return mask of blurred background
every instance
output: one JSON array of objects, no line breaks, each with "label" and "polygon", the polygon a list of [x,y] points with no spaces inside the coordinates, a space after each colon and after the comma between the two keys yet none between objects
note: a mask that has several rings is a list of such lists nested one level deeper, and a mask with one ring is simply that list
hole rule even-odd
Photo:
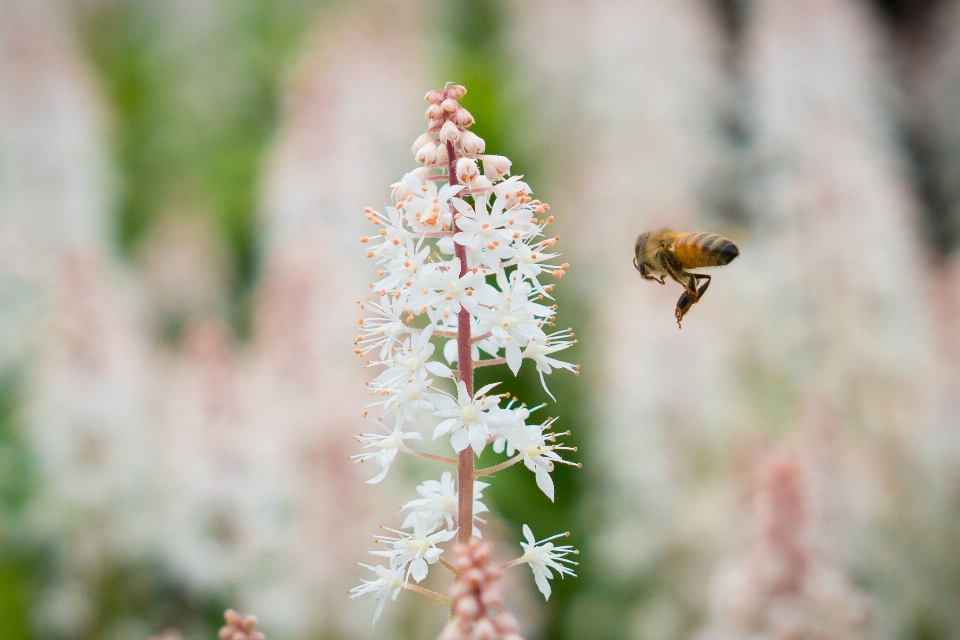
[{"label": "blurred background", "polygon": [[[469,88],[464,101],[489,152],[507,155],[556,217],[569,274],[559,286],[560,324],[576,329],[583,376],[552,376],[561,428],[570,429],[584,469],[558,468],[556,505],[517,466],[498,475],[486,498],[494,512],[489,528],[505,560],[518,555],[521,522],[542,536],[569,529],[580,552],[579,578],[558,581],[545,604],[526,569],[510,574],[510,603],[531,639],[960,639],[960,3],[953,0],[352,0],[0,0],[0,637],[10,640],[145,640],[151,636],[213,638],[227,605],[256,615],[270,640],[435,638],[446,614],[437,604],[404,593],[372,630],[370,601],[345,599],[379,523],[397,527],[395,510],[435,468],[410,462],[390,473],[402,483],[371,486],[347,460],[362,424],[364,369],[352,353],[357,307],[372,273],[356,240],[369,232],[361,209],[389,204],[389,185],[414,167],[409,146],[424,128],[422,94],[453,79]],[[630,263],[637,233],[662,226],[726,234],[742,249],[677,331],[672,313],[680,288],[642,281]],[[532,405],[547,398],[526,369],[508,388]]]}]

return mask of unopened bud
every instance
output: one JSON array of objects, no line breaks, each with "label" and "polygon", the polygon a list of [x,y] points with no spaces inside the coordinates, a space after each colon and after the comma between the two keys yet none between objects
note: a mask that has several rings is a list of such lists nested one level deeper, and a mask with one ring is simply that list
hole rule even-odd
[{"label": "unopened bud", "polygon": [[455,100],[462,99],[466,95],[467,91],[465,87],[461,85],[453,84],[446,87],[446,95],[451,98]]},{"label": "unopened bud", "polygon": [[441,109],[444,113],[451,114],[455,113],[459,107],[459,105],[455,99],[449,97],[443,101],[440,106]]},{"label": "unopened bud", "polygon": [[460,139],[460,131],[455,123],[449,120],[444,123],[439,132],[439,139],[445,143],[449,142],[454,144]]},{"label": "unopened bud", "polygon": [[460,149],[464,156],[473,157],[479,154],[482,154],[485,149],[485,143],[483,139],[471,132],[467,131],[462,134],[460,142]]},{"label": "unopened bud", "polygon": [[473,125],[475,121],[472,115],[467,110],[462,107],[461,106],[452,117],[454,122],[461,127],[467,128]]},{"label": "unopened bud", "polygon": [[432,142],[432,138],[429,133],[424,132],[413,142],[411,153],[416,154],[419,149],[423,147],[423,146]]},{"label": "unopened bud", "polygon": [[415,155],[415,158],[418,163],[429,166],[435,164],[437,159],[437,147],[432,142],[422,146]]},{"label": "unopened bud", "polygon": [[432,90],[427,93],[424,97],[425,101],[433,103],[441,102],[444,97],[444,92],[441,90]]},{"label": "unopened bud", "polygon": [[442,117],[443,111],[439,104],[434,103],[429,106],[425,113],[426,118],[431,121],[438,120]]},{"label": "unopened bud", "polygon": [[496,155],[484,155],[480,158],[483,163],[484,174],[492,181],[501,180],[504,176],[509,175],[512,163],[509,159],[504,156]]},{"label": "unopened bud", "polygon": [[457,161],[456,170],[457,177],[461,183],[469,185],[473,183],[479,176],[479,172],[476,160],[471,158],[461,158]]}]

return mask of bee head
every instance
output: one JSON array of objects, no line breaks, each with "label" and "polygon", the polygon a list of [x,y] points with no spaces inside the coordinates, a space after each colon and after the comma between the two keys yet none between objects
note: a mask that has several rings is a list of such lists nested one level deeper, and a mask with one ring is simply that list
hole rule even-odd
[{"label": "bee head", "polygon": [[642,263],[643,265],[643,258],[646,252],[647,241],[651,232],[646,232],[637,237],[635,248],[634,266],[643,274]]}]

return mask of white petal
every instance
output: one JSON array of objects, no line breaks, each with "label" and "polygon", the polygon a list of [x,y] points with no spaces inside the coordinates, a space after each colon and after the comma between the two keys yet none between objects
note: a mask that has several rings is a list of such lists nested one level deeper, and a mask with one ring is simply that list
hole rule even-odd
[{"label": "white petal", "polygon": [[532,567],[536,583],[540,592],[544,595],[546,601],[548,600],[551,594],[551,587],[546,575],[534,567]]},{"label": "white petal", "polygon": [[479,425],[475,425],[469,428],[469,440],[475,454],[479,456],[485,446],[488,436],[488,432],[486,428]]},{"label": "white petal", "polygon": [[430,373],[437,376],[447,378],[452,378],[452,373],[450,368],[437,361],[428,361],[425,366]]},{"label": "white petal", "polygon": [[507,365],[516,377],[522,364],[522,352],[515,340],[507,343],[505,353]]},{"label": "white petal", "polygon": [[537,485],[550,500],[554,502],[554,485],[551,476],[544,468],[537,466],[535,476],[536,474],[536,481]]},{"label": "white petal", "polygon": [[468,431],[464,428],[460,428],[453,432],[450,439],[451,445],[458,454],[470,445]]},{"label": "white petal", "polygon": [[411,563],[409,570],[409,574],[416,582],[420,582],[424,578],[425,578],[428,572],[428,563],[422,558],[418,558]]}]

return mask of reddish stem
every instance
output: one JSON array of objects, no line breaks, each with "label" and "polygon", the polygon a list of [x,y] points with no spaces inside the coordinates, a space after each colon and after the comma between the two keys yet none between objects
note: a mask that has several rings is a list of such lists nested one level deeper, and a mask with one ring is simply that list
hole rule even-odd
[{"label": "reddish stem", "polygon": [[[459,453],[458,480],[458,542],[466,545],[472,537],[474,478],[474,456],[472,447],[468,447]],[[471,313],[462,307],[458,315],[458,365],[459,379],[464,383],[471,399],[474,395],[471,339]],[[459,185],[455,170],[455,152],[452,142],[447,142],[449,185]],[[464,245],[454,242],[455,254],[461,263],[460,278],[468,272],[466,251]],[[455,218],[453,223],[454,233],[460,232]]]}]

